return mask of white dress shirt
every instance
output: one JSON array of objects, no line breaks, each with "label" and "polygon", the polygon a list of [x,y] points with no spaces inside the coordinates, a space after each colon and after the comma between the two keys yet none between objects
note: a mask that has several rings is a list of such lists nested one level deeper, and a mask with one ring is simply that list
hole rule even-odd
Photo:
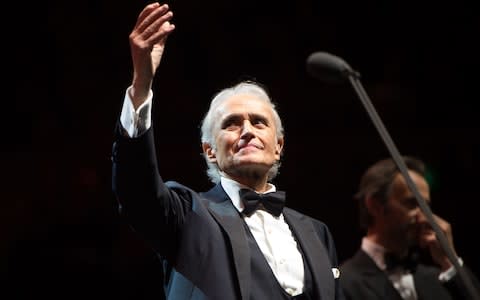
[{"label": "white dress shirt", "polygon": [[[291,295],[297,295],[303,293],[304,279],[304,269],[303,260],[291,231],[282,213],[278,218],[263,210],[257,210],[249,217],[245,216],[244,219],[277,279],[281,286]],[[243,211],[244,207],[239,195],[240,188],[248,188],[232,180],[225,177],[221,177],[221,182],[222,186],[239,212]],[[276,191],[276,187],[271,183],[268,192],[272,192]]]},{"label": "white dress shirt", "polygon": [[[243,217],[279,283],[287,293],[293,296],[303,293],[304,285],[304,266],[302,257],[292,233],[282,214],[278,217],[276,217],[263,210],[258,210],[249,217]],[[132,104],[130,94],[130,86],[126,92],[121,114],[120,121],[123,127],[130,137],[136,137],[142,134],[151,127],[151,111],[153,95],[151,91],[146,101],[135,111]],[[244,208],[239,195],[239,190],[246,187],[232,180],[225,177],[221,177],[221,184],[228,195],[239,212],[242,212]],[[270,183],[270,188],[267,192],[275,191],[276,187]]]}]

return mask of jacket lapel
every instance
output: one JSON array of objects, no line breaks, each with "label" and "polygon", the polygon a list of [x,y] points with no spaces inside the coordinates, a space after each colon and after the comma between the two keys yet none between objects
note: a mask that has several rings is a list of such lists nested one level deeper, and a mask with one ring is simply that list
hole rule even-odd
[{"label": "jacket lapel", "polygon": [[311,222],[305,216],[298,213],[287,208],[284,208],[284,215],[287,222],[290,226],[305,255],[306,261],[312,272],[312,275],[316,292],[320,297],[320,299],[332,299],[335,297],[334,280],[332,269],[327,252],[322,241],[318,238],[318,234],[315,230]]},{"label": "jacket lapel", "polygon": [[239,281],[240,290],[242,299],[247,300],[250,293],[250,249],[247,242],[244,222],[229,198],[220,185],[218,185],[204,195],[212,201],[208,201],[209,205],[208,208],[214,218],[226,233],[229,239],[234,261],[236,274]]}]

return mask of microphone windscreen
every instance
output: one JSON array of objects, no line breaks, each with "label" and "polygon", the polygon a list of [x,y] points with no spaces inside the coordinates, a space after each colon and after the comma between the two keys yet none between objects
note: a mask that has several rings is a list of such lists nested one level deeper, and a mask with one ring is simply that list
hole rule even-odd
[{"label": "microphone windscreen", "polygon": [[307,59],[306,64],[307,72],[313,77],[317,79],[331,83],[336,83],[345,81],[350,75],[359,76],[359,74],[352,69],[342,58],[326,52],[315,52],[310,55]]}]

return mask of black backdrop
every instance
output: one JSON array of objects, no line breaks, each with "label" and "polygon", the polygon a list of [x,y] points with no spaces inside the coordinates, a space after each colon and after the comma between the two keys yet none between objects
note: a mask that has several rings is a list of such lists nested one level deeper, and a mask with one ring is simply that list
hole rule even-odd
[{"label": "black backdrop", "polygon": [[[479,47],[475,45],[480,32],[473,5],[462,1],[432,6],[412,1],[325,2],[321,1],[272,2],[258,1],[169,1],[177,28],[170,37],[154,89],[159,104],[154,106],[154,118],[162,173],[165,179],[174,179],[201,191],[209,188],[199,142],[198,125],[212,95],[218,90],[243,78],[253,78],[267,85],[282,115],[286,131],[286,150],[281,172],[275,183],[288,192],[299,194],[288,206],[326,221],[334,235],[341,261],[354,253],[361,238],[352,197],[361,174],[368,165],[389,154],[350,85],[325,85],[308,76],[305,70],[305,60],[312,51],[327,51],[340,56],[362,74],[362,82],[401,153],[418,156],[426,161],[430,171],[433,211],[452,222],[457,251],[475,272],[480,272],[477,209],[479,199],[476,189],[480,164],[478,90]],[[6,87],[2,150],[2,264],[6,267],[9,285],[17,297],[32,298],[40,295],[63,298],[161,299],[161,266],[154,255],[117,215],[111,190],[110,153],[114,126],[131,74],[128,34],[146,1],[89,1],[77,2],[52,1],[34,4],[17,3],[18,7],[9,12],[15,20],[6,29],[4,75],[15,80]],[[310,189],[321,189],[317,198],[308,197]],[[13,102],[9,93],[14,85]]]}]

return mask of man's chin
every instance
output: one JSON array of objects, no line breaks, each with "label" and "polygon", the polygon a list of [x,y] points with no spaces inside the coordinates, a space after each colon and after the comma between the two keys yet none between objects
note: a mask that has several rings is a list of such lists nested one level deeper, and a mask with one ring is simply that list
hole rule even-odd
[{"label": "man's chin", "polygon": [[266,164],[262,162],[260,163],[256,161],[242,161],[235,164],[234,168],[231,168],[237,173],[252,174],[257,174],[259,175],[264,174],[273,166],[269,165],[266,165]]},{"label": "man's chin", "polygon": [[415,226],[409,226],[407,229],[407,233],[405,237],[406,241],[410,248],[411,247],[415,247],[419,245],[419,240],[418,231],[417,231]]}]

